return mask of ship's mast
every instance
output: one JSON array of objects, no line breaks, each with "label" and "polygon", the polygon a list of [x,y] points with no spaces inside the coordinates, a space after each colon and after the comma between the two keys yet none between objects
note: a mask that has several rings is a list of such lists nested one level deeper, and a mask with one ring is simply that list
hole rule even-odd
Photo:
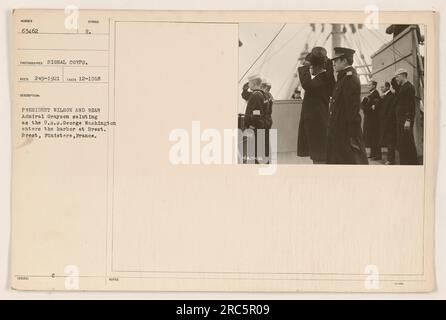
[{"label": "ship's mast", "polygon": [[332,39],[332,53],[334,56],[334,48],[336,47],[340,47],[342,42],[342,36],[341,25],[339,24],[332,24],[332,31],[331,35]]}]

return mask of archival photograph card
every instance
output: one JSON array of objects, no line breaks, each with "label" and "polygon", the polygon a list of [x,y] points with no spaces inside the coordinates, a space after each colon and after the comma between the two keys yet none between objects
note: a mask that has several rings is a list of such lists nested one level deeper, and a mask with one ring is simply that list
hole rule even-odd
[{"label": "archival photograph card", "polygon": [[11,14],[12,160],[12,212],[11,287],[17,290],[201,291],[264,292],[427,292],[435,289],[434,262],[434,195],[436,156],[437,79],[436,14],[431,12],[275,12],[187,11],[181,12],[82,10],[72,7],[62,10],[15,9]]}]

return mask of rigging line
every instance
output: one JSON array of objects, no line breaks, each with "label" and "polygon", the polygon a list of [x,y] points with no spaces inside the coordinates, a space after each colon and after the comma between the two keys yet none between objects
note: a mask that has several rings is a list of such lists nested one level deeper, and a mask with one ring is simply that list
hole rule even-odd
[{"label": "rigging line", "polygon": [[371,28],[370,30],[373,34],[374,32],[379,39],[380,37],[380,40],[384,43],[388,42],[387,41],[387,39],[380,33],[375,29]]},{"label": "rigging line", "polygon": [[358,35],[359,33],[360,37],[364,39],[364,43],[368,50],[373,53],[376,50],[374,50],[372,45],[369,43],[368,38],[359,31],[358,30]]},{"label": "rigging line", "polygon": [[314,48],[317,44],[322,34],[322,29],[321,31],[315,40],[313,44],[313,46]]},{"label": "rigging line", "polygon": [[365,56],[364,53],[364,49],[363,51],[362,45],[360,41],[359,37],[352,33],[351,36],[352,41],[356,44],[359,50],[359,52]]},{"label": "rigging line", "polygon": [[[291,43],[292,40],[305,29],[305,26],[304,26],[295,33],[292,38],[289,39],[285,44],[269,56],[264,62],[265,63],[269,61],[273,58],[282,50]],[[256,70],[258,69],[257,67]]]},{"label": "rigging line", "polygon": [[359,56],[362,61],[363,65],[364,63],[364,68],[362,68],[366,71],[367,75],[367,79],[371,77],[371,71],[369,67],[358,38],[351,34],[351,38],[352,40],[356,45],[359,50],[360,55]]},{"label": "rigging line", "polygon": [[351,48],[352,46],[350,42],[347,38],[345,34],[346,33],[342,33],[342,35],[345,40],[347,44],[347,46]]},{"label": "rigging line", "polygon": [[[370,76],[370,71],[368,67],[367,62],[362,57],[362,52],[361,50],[356,43],[354,38],[352,36],[351,40],[355,43],[356,47],[358,47],[359,51],[360,51],[358,55],[357,51],[355,54],[363,64],[360,68],[365,74],[366,79],[369,80]],[[345,34],[343,36],[350,47],[352,47],[351,45],[350,38],[349,40]]]},{"label": "rigging line", "polygon": [[[358,36],[354,37],[358,43],[359,48],[362,54],[364,53],[363,46],[361,40],[361,38],[358,33]],[[366,55],[369,57],[370,57],[370,55]]]},{"label": "rigging line", "polygon": [[260,73],[263,73],[264,66],[266,62],[266,60],[270,57],[271,51],[271,50],[274,46],[275,45],[271,45],[270,47],[264,55],[263,61],[262,62],[256,69],[256,70],[260,70]]},{"label": "rigging line", "polygon": [[369,52],[374,52],[375,50],[373,46],[374,45],[371,45],[367,36],[365,35],[363,30],[358,30],[358,36],[361,38],[363,38],[363,42],[366,48],[364,48],[371,51]]},{"label": "rigging line", "polygon": [[329,32],[322,45],[322,46],[326,46],[325,45],[330,37],[331,36],[331,32],[330,34]]},{"label": "rigging line", "polygon": [[280,29],[269,43],[260,54],[246,71],[243,75],[239,80],[239,83],[243,80],[246,75],[260,58],[261,58],[266,51],[271,45],[279,35],[285,27],[286,25],[286,23],[284,23]]}]

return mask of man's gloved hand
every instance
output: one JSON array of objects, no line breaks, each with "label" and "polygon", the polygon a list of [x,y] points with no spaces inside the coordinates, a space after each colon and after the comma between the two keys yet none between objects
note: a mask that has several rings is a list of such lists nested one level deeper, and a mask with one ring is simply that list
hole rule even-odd
[{"label": "man's gloved hand", "polygon": [[303,62],[302,63],[303,66],[310,66],[311,64],[310,60],[311,54],[312,53],[308,53]]}]

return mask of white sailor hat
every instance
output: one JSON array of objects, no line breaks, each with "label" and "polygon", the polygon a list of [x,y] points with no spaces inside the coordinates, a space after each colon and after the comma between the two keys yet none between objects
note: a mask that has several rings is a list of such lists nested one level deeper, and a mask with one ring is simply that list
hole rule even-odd
[{"label": "white sailor hat", "polygon": [[261,76],[258,74],[252,74],[254,75],[248,76],[248,81],[256,80],[257,79],[261,80]]},{"label": "white sailor hat", "polygon": [[397,76],[404,73],[407,74],[408,74],[408,71],[404,68],[400,68],[397,70],[396,71],[394,75]]}]

